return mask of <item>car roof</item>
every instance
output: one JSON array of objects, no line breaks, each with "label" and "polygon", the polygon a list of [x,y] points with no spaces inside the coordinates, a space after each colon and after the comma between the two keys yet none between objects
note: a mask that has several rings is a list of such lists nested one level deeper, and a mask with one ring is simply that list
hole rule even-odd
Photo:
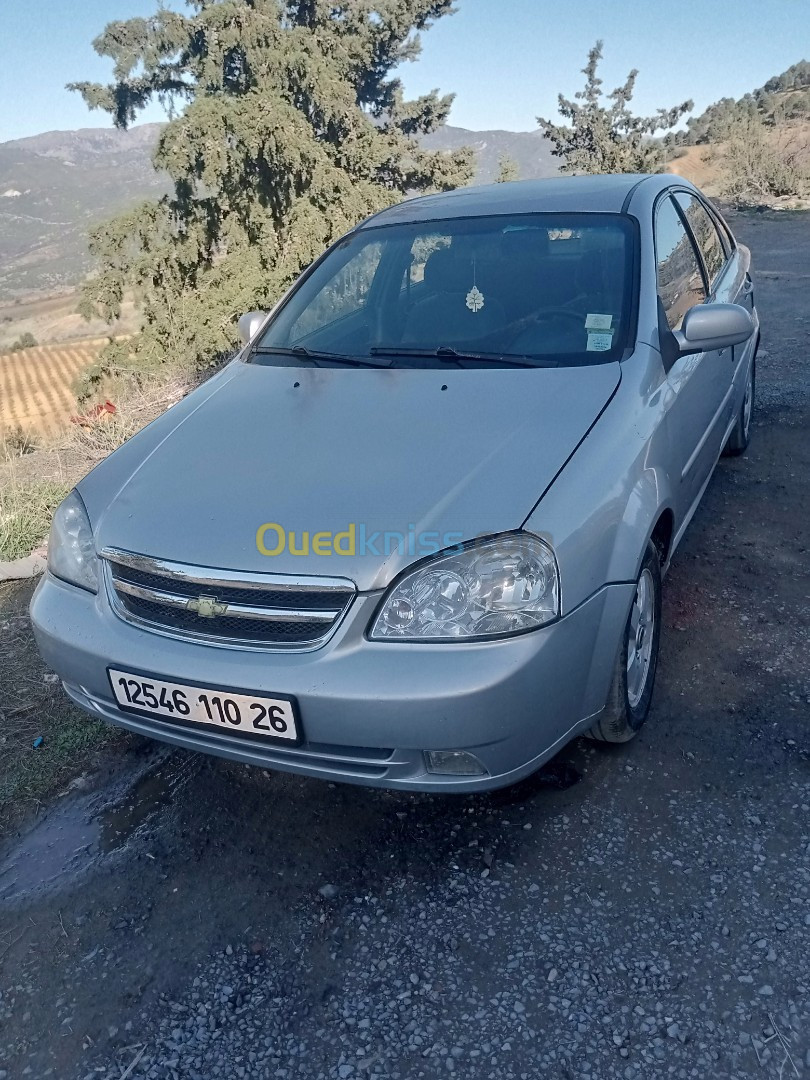
[{"label": "car roof", "polygon": [[669,174],[603,174],[597,175],[567,176],[460,188],[447,192],[410,199],[379,212],[359,225],[360,229],[398,223],[409,223],[467,217],[544,212],[588,212],[621,213],[632,191],[642,183],[662,189],[676,182],[682,184],[682,178]]}]

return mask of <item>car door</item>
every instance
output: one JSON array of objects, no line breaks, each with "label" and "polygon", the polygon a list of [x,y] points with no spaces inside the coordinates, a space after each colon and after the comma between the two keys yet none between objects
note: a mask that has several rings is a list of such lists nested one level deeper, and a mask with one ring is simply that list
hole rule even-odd
[{"label": "car door", "polygon": [[[667,370],[667,383],[672,396],[668,417],[675,495],[679,523],[686,522],[709,478],[720,450],[715,444],[722,436],[716,433],[721,425],[726,396],[730,396],[733,367],[728,357],[712,352],[678,356]],[[671,331],[680,329],[687,311],[697,304],[711,302],[702,258],[673,193],[667,193],[657,204],[655,214],[655,236],[658,292],[662,316]]]},{"label": "car door", "polygon": [[[719,221],[715,213],[705,202],[692,192],[679,191],[675,196],[702,257],[709,290],[709,302],[735,303],[745,307],[755,316],[753,297],[753,285],[750,275],[750,252],[739,248],[725,225]],[[749,363],[756,345],[756,335],[743,344],[720,351],[717,355],[724,361],[720,370],[731,367],[730,379],[734,386],[730,389],[717,425],[717,431],[712,433],[710,442],[719,456],[726,431],[739,408],[746,381]]]}]

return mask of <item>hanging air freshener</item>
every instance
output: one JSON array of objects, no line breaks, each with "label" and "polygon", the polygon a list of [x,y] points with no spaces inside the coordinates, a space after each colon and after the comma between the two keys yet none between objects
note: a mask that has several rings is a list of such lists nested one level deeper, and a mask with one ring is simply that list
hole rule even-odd
[{"label": "hanging air freshener", "polygon": [[466,297],[466,306],[471,312],[476,313],[483,309],[485,302],[483,295],[477,286],[476,273],[476,263],[473,259],[473,277],[474,279],[472,288]]},{"label": "hanging air freshener", "polygon": [[466,305],[469,310],[476,313],[484,307],[484,296],[475,285],[467,295],[466,300]]}]

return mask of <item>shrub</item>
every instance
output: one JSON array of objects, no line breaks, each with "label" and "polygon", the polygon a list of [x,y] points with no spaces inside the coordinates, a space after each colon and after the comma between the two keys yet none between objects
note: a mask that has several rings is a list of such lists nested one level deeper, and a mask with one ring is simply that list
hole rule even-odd
[{"label": "shrub", "polygon": [[36,448],[33,434],[17,424],[0,439],[0,457],[12,458],[32,453]]},{"label": "shrub", "polygon": [[776,198],[785,197],[803,198],[810,195],[810,170],[803,160],[804,146],[789,128],[777,133],[768,131],[762,121],[756,118],[747,118],[732,126],[727,139],[719,154],[724,176],[722,194],[738,206],[753,205]]},{"label": "shrub", "polygon": [[38,343],[33,335],[29,332],[24,332],[10,347],[10,351],[13,352],[29,348],[36,347]]},{"label": "shrub", "polygon": [[669,109],[659,109],[654,116],[642,117],[634,115],[630,107],[638,71],[633,68],[624,84],[607,93],[602,90],[602,80],[597,74],[602,55],[603,42],[599,39],[589,53],[588,61],[582,72],[586,78],[584,89],[576,92],[573,99],[558,95],[558,111],[565,122],[559,125],[538,116],[538,124],[552,146],[552,155],[563,159],[560,172],[593,174],[623,172],[657,172],[662,168],[665,158],[664,142],[653,138],[657,132],[670,130],[693,106],[691,99]]}]

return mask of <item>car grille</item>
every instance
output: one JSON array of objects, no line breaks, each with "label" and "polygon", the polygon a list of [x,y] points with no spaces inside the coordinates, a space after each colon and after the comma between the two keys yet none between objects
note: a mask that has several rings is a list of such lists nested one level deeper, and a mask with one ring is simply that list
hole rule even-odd
[{"label": "car grille", "polygon": [[160,631],[211,643],[284,648],[313,648],[327,640],[347,610],[357,590],[349,579],[237,573],[168,562],[114,549],[105,549],[101,554],[105,562],[109,590],[115,610],[121,617]]}]

